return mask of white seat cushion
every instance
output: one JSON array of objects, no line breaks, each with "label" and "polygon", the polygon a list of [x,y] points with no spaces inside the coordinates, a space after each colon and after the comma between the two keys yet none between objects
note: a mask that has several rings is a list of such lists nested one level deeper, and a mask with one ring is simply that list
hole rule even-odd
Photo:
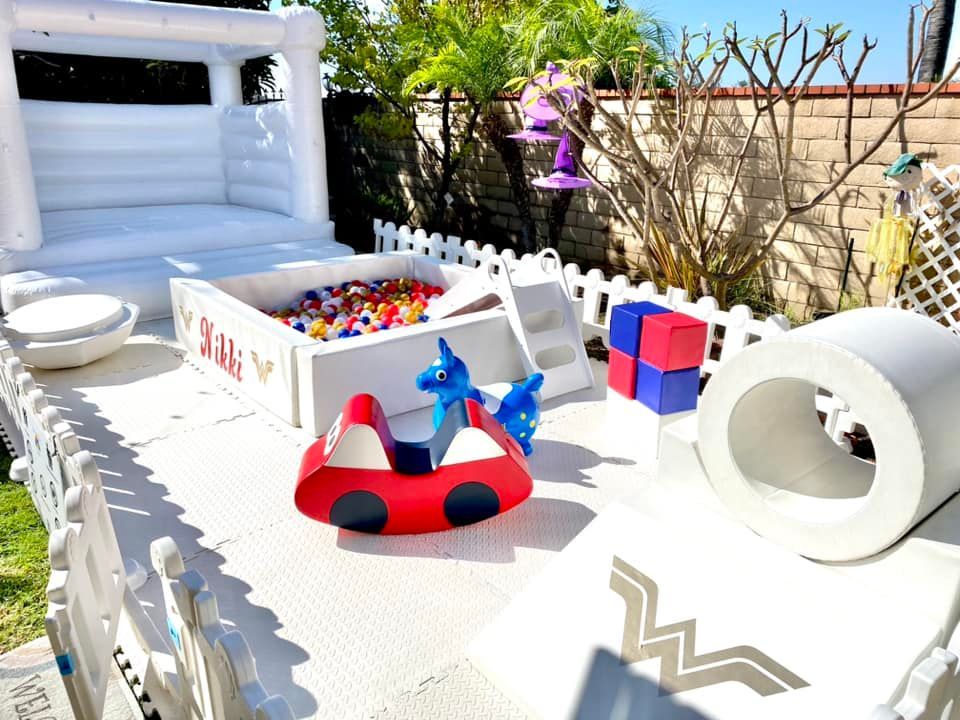
[{"label": "white seat cushion", "polygon": [[237,248],[270,243],[332,239],[332,226],[305,223],[277,213],[233,205],[195,204],[52,211],[42,213],[44,244],[39,250],[5,254],[0,261],[0,272],[5,273],[165,255],[226,248]]},{"label": "white seat cushion", "polygon": [[114,295],[141,307],[141,321],[171,316],[169,280],[174,277],[210,279],[304,266],[329,258],[354,254],[352,248],[332,240],[277,242],[244,248],[233,248],[54,267],[6,274],[0,279],[0,292],[4,313],[44,298],[83,293],[101,293]]}]

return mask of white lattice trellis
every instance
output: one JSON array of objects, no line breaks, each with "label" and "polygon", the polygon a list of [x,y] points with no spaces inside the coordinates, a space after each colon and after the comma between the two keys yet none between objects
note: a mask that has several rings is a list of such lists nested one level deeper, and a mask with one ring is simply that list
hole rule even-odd
[{"label": "white lattice trellis", "polygon": [[923,167],[928,175],[921,188],[921,201],[918,213],[919,228],[917,246],[917,260],[904,279],[901,294],[896,301],[903,306],[922,313],[956,331],[960,330],[960,209],[960,165],[951,165],[942,170],[927,162]]}]

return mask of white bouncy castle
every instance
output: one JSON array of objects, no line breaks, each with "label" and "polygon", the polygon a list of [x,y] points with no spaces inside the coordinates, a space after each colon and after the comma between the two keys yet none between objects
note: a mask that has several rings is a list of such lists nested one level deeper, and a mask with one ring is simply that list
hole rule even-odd
[{"label": "white bouncy castle", "polygon": [[[120,296],[141,306],[143,319],[170,316],[169,277],[212,278],[282,267],[352,251],[334,241],[329,209],[318,53],[326,42],[322,18],[310,8],[292,7],[273,13],[129,0],[0,0],[0,292],[5,313],[46,296],[98,292]],[[211,105],[150,106],[20,100],[11,52],[15,49],[89,55],[204,63],[209,69]],[[240,69],[246,59],[280,52],[289,77],[286,102],[243,106]]]}]

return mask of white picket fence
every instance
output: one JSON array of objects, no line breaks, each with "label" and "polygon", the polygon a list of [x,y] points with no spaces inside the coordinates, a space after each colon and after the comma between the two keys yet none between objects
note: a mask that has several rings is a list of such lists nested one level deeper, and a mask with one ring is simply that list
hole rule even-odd
[{"label": "white picket fence", "polygon": [[[119,636],[128,639],[121,651],[142,669],[137,676],[156,680],[148,689],[146,681],[136,682],[145,716],[162,705],[164,720],[292,720],[293,714],[284,698],[269,695],[258,679],[253,656],[241,632],[224,630],[214,596],[199,573],[184,570],[182,558],[171,538],[158,539],[152,546],[155,568],[162,584],[171,642],[164,644],[128,584],[128,573],[138,566],[123,563],[95,461],[40,388],[0,336],[0,403],[7,432],[21,436],[10,443],[24,452],[11,469],[11,478],[24,482],[49,533],[51,576],[47,591],[49,606],[45,625],[75,717],[89,720],[101,717]],[[172,677],[165,671],[170,655],[176,660],[176,672]]]},{"label": "white picket fence", "polygon": [[[790,329],[790,322],[783,314],[772,315],[764,319],[755,318],[752,309],[743,304],[724,311],[713,297],[706,297],[690,303],[685,290],[671,287],[662,294],[654,283],[647,281],[634,286],[624,274],[607,279],[602,271],[595,268],[583,273],[579,265],[570,262],[562,269],[581,321],[583,339],[598,337],[609,347],[609,328],[612,308],[619,304],[647,301],[696,317],[707,323],[708,331],[701,373],[708,378],[725,362],[750,344],[780,335]],[[494,246],[452,236],[445,237],[438,233],[428,234],[423,230],[379,220],[374,220],[375,252],[409,251],[464,265],[476,267],[498,253]],[[825,415],[825,430],[836,443],[844,444],[845,433],[853,432],[859,422],[847,403],[837,396],[821,393],[816,396],[817,409]],[[500,253],[510,269],[533,257],[528,254],[518,258],[512,250],[508,249]]]},{"label": "white picket fence", "polygon": [[269,695],[259,680],[253,655],[242,633],[237,630],[226,630],[222,624],[215,594],[209,589],[203,576],[195,570],[186,570],[179,550],[172,538],[164,537],[151,543],[151,563],[161,579],[165,605],[168,613],[167,628],[174,649],[185,720],[248,720],[293,720],[292,712],[284,697]]}]

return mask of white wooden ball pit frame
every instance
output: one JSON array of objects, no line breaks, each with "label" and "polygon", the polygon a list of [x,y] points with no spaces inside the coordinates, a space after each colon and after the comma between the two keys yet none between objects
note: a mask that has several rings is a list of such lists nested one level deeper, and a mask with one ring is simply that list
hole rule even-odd
[{"label": "white wooden ball pit frame", "polygon": [[316,437],[325,434],[346,401],[356,393],[369,393],[378,398],[389,416],[432,406],[436,398],[416,389],[414,378],[437,357],[437,341],[442,335],[466,362],[475,385],[517,380],[525,376],[520,353],[506,313],[500,308],[324,343],[292,329],[260,311],[288,304],[305,291],[357,279],[367,281],[387,278],[412,277],[446,289],[467,277],[474,269],[411,253],[400,252],[352,256],[321,261],[308,266],[209,281],[171,279],[171,289],[176,337],[187,349],[191,358],[219,381],[236,388],[293,426],[300,426]]}]

